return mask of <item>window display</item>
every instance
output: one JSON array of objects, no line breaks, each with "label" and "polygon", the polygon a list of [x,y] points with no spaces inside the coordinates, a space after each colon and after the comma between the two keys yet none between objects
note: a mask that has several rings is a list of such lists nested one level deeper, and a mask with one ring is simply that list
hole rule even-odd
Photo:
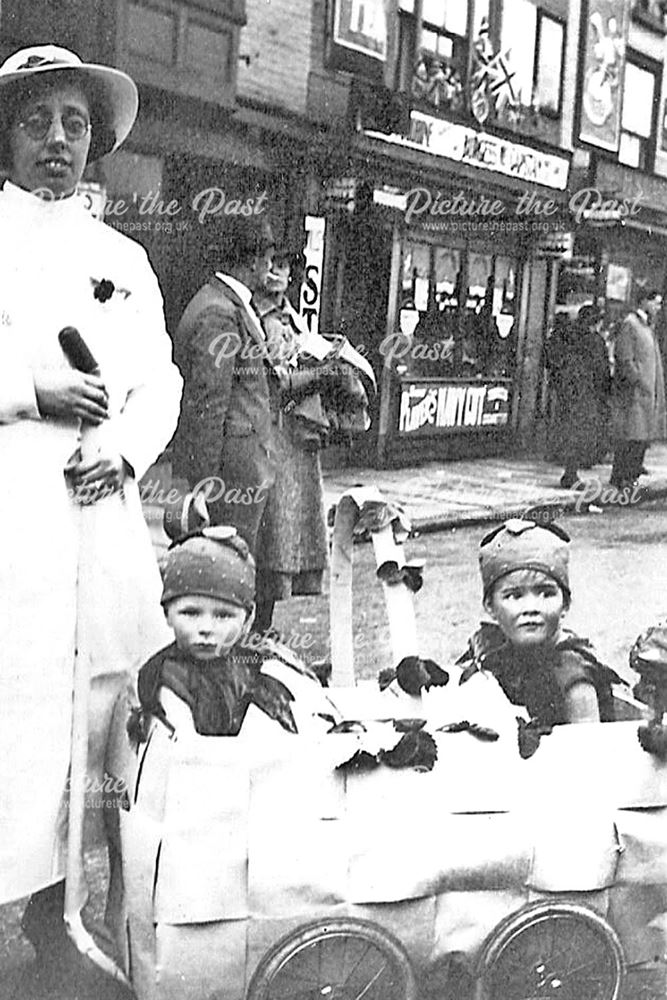
[{"label": "window display", "polygon": [[515,350],[514,338],[516,291],[516,262],[510,257],[467,249],[433,245],[409,240],[404,246],[399,324],[407,347],[400,352],[401,371],[416,377],[506,377],[512,374]]}]

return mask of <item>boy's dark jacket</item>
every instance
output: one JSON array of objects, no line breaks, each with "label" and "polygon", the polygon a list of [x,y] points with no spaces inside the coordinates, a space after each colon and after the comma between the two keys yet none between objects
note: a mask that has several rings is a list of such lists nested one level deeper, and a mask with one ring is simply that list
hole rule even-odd
[{"label": "boy's dark jacket", "polygon": [[[159,691],[162,686],[169,688],[190,707],[196,731],[202,735],[238,735],[248,709],[252,703],[290,732],[297,733],[297,728],[291,707],[294,697],[285,684],[270,675],[261,672],[267,658],[281,658],[275,649],[233,648],[228,655],[201,663],[186,656],[173,643],[150,658],[139,671],[138,690],[142,713],[157,718],[173,730],[159,699]],[[298,669],[291,661],[288,666]],[[301,670],[311,676],[304,666]]]},{"label": "boy's dark jacket", "polygon": [[459,683],[463,683],[480,670],[488,670],[496,679],[512,704],[526,707],[531,718],[549,726],[567,722],[565,707],[565,695],[576,683],[584,681],[593,685],[597,694],[601,721],[614,721],[612,685],[625,683],[616,673],[598,660],[590,642],[565,628],[554,646],[531,653],[520,652],[509,643],[498,625],[484,622],[470,639],[467,650],[456,662],[463,669]]}]

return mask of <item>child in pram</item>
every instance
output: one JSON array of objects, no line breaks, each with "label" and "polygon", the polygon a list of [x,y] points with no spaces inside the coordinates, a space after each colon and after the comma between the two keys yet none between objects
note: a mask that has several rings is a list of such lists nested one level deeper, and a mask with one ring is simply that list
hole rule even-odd
[{"label": "child in pram", "polygon": [[254,611],[255,563],[243,539],[230,527],[217,525],[187,536],[173,544],[165,564],[162,603],[167,621],[174,633],[174,642],[150,658],[139,671],[138,691],[141,708],[131,721],[134,736],[140,740],[151,717],[163,723],[173,734],[182,724],[205,736],[233,736],[239,733],[249,712],[256,716],[258,710],[289,733],[305,732],[314,727],[323,730],[324,722],[317,712],[325,710],[326,700],[316,677],[285,648],[264,641],[252,642],[255,637],[250,631]]}]

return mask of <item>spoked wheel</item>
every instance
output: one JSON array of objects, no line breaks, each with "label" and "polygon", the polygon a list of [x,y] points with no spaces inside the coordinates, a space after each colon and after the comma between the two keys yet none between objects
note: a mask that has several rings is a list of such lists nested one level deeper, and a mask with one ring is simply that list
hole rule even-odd
[{"label": "spoked wheel", "polygon": [[363,920],[336,918],[305,925],[283,939],[262,959],[251,980],[246,1000],[416,1000],[415,982],[408,956],[399,942],[377,925]]},{"label": "spoked wheel", "polygon": [[480,960],[477,1000],[615,1000],[619,999],[625,968],[622,949],[617,936],[609,924],[595,912],[577,904],[541,902],[525,908],[499,926],[486,944]]}]

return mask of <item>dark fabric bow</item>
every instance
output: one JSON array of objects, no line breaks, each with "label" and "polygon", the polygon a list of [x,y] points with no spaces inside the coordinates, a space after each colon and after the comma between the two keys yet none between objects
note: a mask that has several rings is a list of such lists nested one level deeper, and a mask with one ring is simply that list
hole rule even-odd
[{"label": "dark fabric bow", "polygon": [[644,751],[654,756],[659,760],[663,762],[667,760],[667,727],[661,723],[653,722],[639,728],[637,733],[639,742]]},{"label": "dark fabric bow", "polygon": [[393,585],[404,583],[409,590],[413,593],[417,593],[423,586],[423,564],[412,563],[399,567],[397,561],[391,560],[383,563],[376,571],[376,576],[381,582]]},{"label": "dark fabric bow", "polygon": [[395,670],[391,668],[385,668],[378,673],[379,690],[384,691],[395,679],[403,691],[412,695],[419,695],[422,689],[427,690],[434,686],[445,686],[449,681],[449,674],[431,659],[424,659],[414,656],[409,656],[402,659]]},{"label": "dark fabric bow", "polygon": [[534,755],[538,748],[542,737],[551,734],[553,730],[553,725],[548,724],[536,719],[532,719],[527,722],[521,717],[517,717],[518,731],[518,743],[519,753],[522,759],[528,759]]},{"label": "dark fabric bow", "polygon": [[337,766],[335,770],[344,773],[367,772],[375,769],[382,764],[395,769],[413,768],[422,771],[431,771],[437,761],[438,753],[435,741],[429,733],[421,730],[404,733],[394,747],[387,750],[381,749],[376,756],[364,750],[358,750],[347,760]]}]

